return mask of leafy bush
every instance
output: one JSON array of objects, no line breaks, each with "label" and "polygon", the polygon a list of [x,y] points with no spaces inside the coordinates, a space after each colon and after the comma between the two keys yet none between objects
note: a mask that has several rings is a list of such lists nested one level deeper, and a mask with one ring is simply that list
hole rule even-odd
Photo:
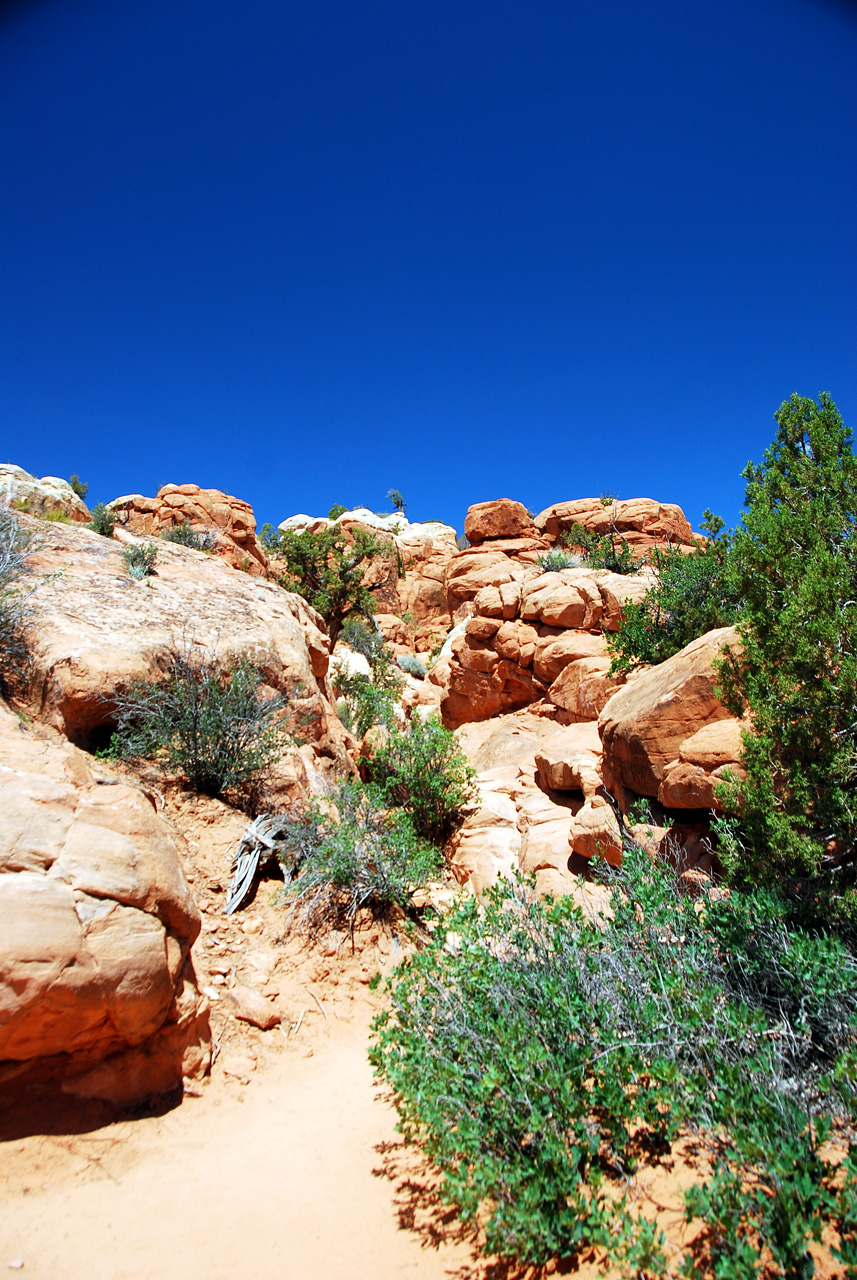
[{"label": "leafy bush", "polygon": [[345,514],[348,509],[347,507],[340,503],[335,503],[328,512],[328,519],[335,522],[341,515]]},{"label": "leafy bush", "polygon": [[216,539],[214,534],[210,529],[198,533],[186,519],[180,523],[172,526],[160,534],[161,539],[201,551],[209,550],[214,546]]},{"label": "leafy bush", "polygon": [[291,848],[282,858],[287,880],[291,905],[302,925],[313,933],[329,927],[353,926],[358,912],[366,907],[382,918],[396,908],[407,909],[414,890],[441,870],[440,853],[418,837],[407,814],[400,810],[386,810],[376,792],[358,783],[343,783],[321,802],[316,798],[305,815],[291,823]]},{"label": "leafy bush", "polygon": [[167,679],[162,684],[135,683],[115,699],[117,727],[113,743],[118,754],[131,757],[163,756],[166,766],[181,773],[195,790],[213,796],[255,781],[280,756],[286,731],[277,718],[286,700],[282,697],[264,700],[260,697],[261,675],[248,660],[240,660],[230,672],[222,672],[211,662],[179,655],[172,658]]},{"label": "leafy bush", "polygon": [[367,569],[373,564],[378,580],[372,584],[375,589],[390,585],[398,576],[400,567],[392,545],[360,528],[348,531],[334,525],[315,533],[286,531],[267,537],[266,548],[275,560],[276,578],[284,588],[302,595],[325,619],[333,645],[338,638],[345,620],[349,615],[372,617],[376,608],[374,596],[364,580]]},{"label": "leafy bush", "polygon": [[32,543],[30,535],[21,530],[14,512],[0,505],[0,671],[5,671],[11,660],[21,655],[20,630],[24,614],[24,597],[17,584],[25,571]]},{"label": "leafy bush", "polygon": [[423,680],[426,676],[426,669],[423,663],[414,655],[407,654],[399,656],[396,660],[398,665],[401,670],[417,679]]},{"label": "leafy bush", "polygon": [[123,560],[130,576],[136,579],[141,580],[152,574],[157,558],[157,547],[153,544],[138,544],[124,548],[122,555]]},{"label": "leafy bush", "polygon": [[334,677],[335,686],[341,695],[346,709],[340,712],[340,717],[347,728],[361,738],[374,725],[392,726],[395,722],[396,709],[404,683],[386,641],[374,621],[352,616],[345,620],[340,636],[353,650],[366,658],[371,666],[371,679],[362,673],[346,674],[341,671]]},{"label": "leafy bush", "polygon": [[437,846],[443,846],[462,822],[466,808],[476,799],[475,772],[460,750],[454,736],[442,726],[436,716],[425,720],[415,716],[404,729],[393,729],[384,745],[379,749],[371,763],[372,780],[377,784],[386,804],[403,808],[408,813],[419,836]]},{"label": "leafy bush", "polygon": [[632,551],[626,539],[612,527],[609,533],[599,536],[582,525],[574,524],[562,533],[561,541],[564,546],[578,550],[582,554],[586,566],[595,569],[604,569],[620,574],[627,575],[635,573],[639,567],[639,561]]},{"label": "leafy bush", "polygon": [[729,557],[743,605],[739,628],[743,642],[743,655],[725,663],[720,676],[729,704],[736,713],[749,713],[754,732],[745,736],[742,761],[748,777],[730,797],[738,821],[724,830],[723,854],[734,876],[748,882],[787,885],[799,908],[857,933],[857,566],[857,465],[851,436],[830,396],[823,392],[818,402],[794,395],[776,413],[778,432],[761,465],[747,465],[745,511]]},{"label": "leafy bush", "polygon": [[398,490],[391,488],[387,493],[387,499],[392,505],[395,511],[404,514],[407,505],[402,496]]},{"label": "leafy bush", "polygon": [[698,637],[715,628],[734,624],[740,614],[741,592],[731,571],[730,536],[718,537],[723,522],[706,510],[703,528],[715,531],[711,540],[704,546],[689,552],[670,550],[653,552],[658,579],[639,604],[629,603],[623,606],[623,619],[619,631],[605,634],[612,657],[611,673],[628,670],[642,664],[657,664],[672,656]]},{"label": "leafy bush", "polygon": [[89,490],[89,484],[82,481],[80,477],[75,473],[69,479],[69,484],[73,491],[81,500],[85,499]]},{"label": "leafy bush", "polygon": [[374,620],[352,615],[346,618],[341,629],[340,638],[355,652],[366,658],[373,670],[384,663],[385,639]]},{"label": "leafy bush", "polygon": [[835,1083],[853,1075],[857,966],[840,942],[791,930],[773,899],[758,897],[696,903],[676,892],[675,873],[628,847],[624,868],[610,876],[612,913],[594,921],[567,898],[557,903],[535,901],[530,887],[501,882],[482,903],[468,900],[452,911],[430,945],[398,966],[388,985],[391,1007],[376,1018],[371,1059],[376,1072],[392,1088],[405,1135],[420,1141],[443,1175],[443,1192],[466,1220],[484,1228],[486,1250],[537,1265],[596,1246],[629,1277],[666,1273],[663,1236],[635,1212],[621,1184],[640,1165],[691,1129],[713,1164],[713,1177],[687,1197],[687,1213],[703,1215],[708,1228],[683,1274],[754,1277],[764,1250],[784,1275],[810,1276],[814,1265],[807,1245],[824,1231],[843,1255],[853,1260],[857,1173],[857,1145],[838,1169],[822,1152],[832,1116],[844,1108]]},{"label": "leafy bush", "polygon": [[537,558],[538,565],[545,572],[559,571],[569,568],[579,567],[581,563],[581,557],[564,550],[560,547],[553,547]]},{"label": "leafy bush", "polygon": [[102,503],[98,503],[91,511],[91,519],[88,527],[97,533],[108,538],[112,538],[114,527],[117,521],[117,515]]}]

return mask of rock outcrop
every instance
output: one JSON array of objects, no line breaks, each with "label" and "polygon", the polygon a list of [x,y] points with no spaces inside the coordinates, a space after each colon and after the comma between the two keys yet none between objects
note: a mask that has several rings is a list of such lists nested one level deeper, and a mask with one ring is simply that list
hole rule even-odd
[{"label": "rock outcrop", "polygon": [[38,517],[63,517],[73,522],[88,522],[91,517],[87,507],[68,482],[56,477],[46,477],[39,479],[14,464],[0,464],[0,503]]},{"label": "rock outcrop", "polygon": [[189,951],[200,930],[200,916],[181,868],[182,838],[159,816],[152,800],[140,789],[95,776],[89,759],[71,744],[55,745],[25,731],[16,716],[0,703],[0,991],[0,1085],[38,1075],[61,1080],[65,1091],[128,1105],[154,1093],[168,1092],[209,1067],[208,1006],[198,993]]},{"label": "rock outcrop", "polygon": [[116,530],[112,540],[73,525],[40,526],[39,546],[29,561],[28,582],[38,586],[29,601],[27,640],[31,659],[26,696],[34,715],[61,730],[72,741],[89,748],[100,727],[111,725],[113,695],[138,678],[154,683],[164,678],[171,656],[185,651],[231,666],[244,655],[260,670],[269,686],[289,695],[306,735],[318,753],[337,755],[345,734],[328,700],[325,680],[329,659],[329,641],[318,615],[300,598],[265,580],[236,573],[211,556],[168,542],[159,543],[155,573],[139,582],[128,575],[123,559],[123,544],[140,541],[125,530]]},{"label": "rock outcrop", "polygon": [[701,535],[695,534],[680,507],[675,504],[665,504],[646,498],[623,500],[604,500],[600,498],[584,498],[555,504],[541,512],[533,521],[537,529],[553,543],[564,533],[578,525],[599,536],[614,531],[622,536],[632,548],[643,550],[654,546],[693,547],[703,540]]},{"label": "rock outcrop", "polygon": [[669,809],[700,809],[716,807],[714,788],[728,768],[740,777],[740,726],[717,696],[714,660],[724,648],[736,649],[739,642],[735,628],[721,628],[703,636],[666,661],[639,674],[609,698],[598,720],[603,745],[605,778],[610,786],[657,799]]},{"label": "rock outcrop", "polygon": [[251,507],[244,501],[213,489],[204,489],[194,484],[169,484],[162,487],[154,499],[138,495],[128,495],[113,500],[108,506],[126,529],[137,534],[155,536],[165,533],[177,525],[188,524],[197,534],[209,536],[212,553],[221,557],[234,568],[258,576],[266,576],[268,571],[267,557],[256,535],[256,521]]},{"label": "rock outcrop", "polygon": [[[576,568],[546,573],[537,566],[515,564],[504,556],[501,562],[485,566],[483,583],[470,602],[470,614],[452,645],[442,710],[445,723],[451,728],[525,706],[545,697],[568,719],[575,721],[593,719],[620,681],[607,675],[609,659],[603,630],[618,628],[623,603],[641,600],[652,579],[645,573],[627,578],[607,571]],[[570,677],[567,671],[581,665],[580,676]]]}]

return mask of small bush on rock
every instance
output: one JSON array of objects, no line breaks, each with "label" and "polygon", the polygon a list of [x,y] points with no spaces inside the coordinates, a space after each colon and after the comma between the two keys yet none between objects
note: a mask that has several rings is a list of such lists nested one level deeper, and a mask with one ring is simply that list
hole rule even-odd
[{"label": "small bush on rock", "polygon": [[461,824],[467,807],[476,799],[475,772],[461,751],[454,736],[442,726],[436,717],[425,719],[414,717],[404,729],[394,729],[371,763],[372,778],[387,804],[402,808],[409,814],[418,835],[433,844],[442,847]]},{"label": "small bush on rock", "polygon": [[81,500],[85,499],[89,490],[89,484],[81,480],[80,476],[75,473],[69,479],[69,484],[73,491]]},{"label": "small bush on rock", "polygon": [[20,630],[24,612],[24,596],[17,585],[26,568],[31,542],[30,535],[21,531],[15,513],[0,505],[0,673],[22,652]]},{"label": "small bush on rock", "polygon": [[115,700],[117,724],[114,743],[117,754],[132,757],[162,757],[166,766],[181,773],[195,790],[215,796],[255,781],[263,771],[277,760],[284,746],[285,730],[277,715],[287,701],[282,696],[266,700],[260,697],[261,675],[249,661],[242,660],[229,672],[223,672],[210,661],[192,660],[183,654],[172,658],[167,679],[159,685],[137,682]]},{"label": "small bush on rock", "polygon": [[550,572],[579,567],[581,563],[581,557],[564,550],[560,547],[554,547],[538,557],[537,562],[540,568],[545,572]]},{"label": "small bush on rock", "polygon": [[612,528],[609,533],[599,536],[582,525],[574,524],[562,536],[561,541],[567,547],[579,550],[587,567],[595,569],[603,569],[624,575],[634,574],[639,569],[639,560],[633,553],[627,541],[619,532]]},{"label": "small bush on rock", "polygon": [[122,555],[124,562],[130,576],[138,580],[142,580],[153,573],[157,557],[157,547],[153,544],[140,544],[124,548]]},{"label": "small bush on rock", "polygon": [[172,526],[159,535],[163,540],[175,543],[198,551],[208,551],[214,546],[216,539],[211,529],[200,532],[196,531],[188,521],[184,520],[180,523]]},{"label": "small bush on rock", "polygon": [[417,679],[422,680],[426,677],[426,669],[423,663],[414,655],[407,654],[399,656],[396,660],[398,665],[401,670]]},{"label": "small bush on rock", "polygon": [[102,503],[98,503],[91,511],[91,520],[88,527],[102,536],[112,538],[113,530],[117,520],[116,514]]},{"label": "small bush on rock", "polygon": [[358,912],[367,908],[380,918],[408,907],[414,890],[440,871],[442,861],[439,851],[418,837],[406,812],[384,808],[383,801],[375,791],[358,783],[343,783],[322,800],[316,798],[304,816],[292,822],[290,850],[281,857],[289,886],[288,899],[302,927],[313,933],[329,928],[353,927]]}]

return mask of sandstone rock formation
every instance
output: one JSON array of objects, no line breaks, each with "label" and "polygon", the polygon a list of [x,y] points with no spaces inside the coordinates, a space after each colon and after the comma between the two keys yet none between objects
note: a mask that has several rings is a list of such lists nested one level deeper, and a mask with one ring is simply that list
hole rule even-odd
[{"label": "sandstone rock formation", "polygon": [[90,512],[82,500],[74,491],[68,482],[56,477],[46,477],[39,479],[14,464],[0,464],[0,503],[36,516],[63,516],[74,522],[89,522]]},{"label": "sandstone rock formation", "polygon": [[66,1091],[128,1105],[150,1095],[175,1089],[184,1076],[204,1073],[210,1061],[207,1005],[198,994],[190,953],[201,919],[181,867],[182,838],[157,813],[153,801],[139,789],[97,778],[87,757],[70,744],[54,745],[25,731],[16,717],[0,703],[0,991],[0,1084],[37,1074],[60,1079]]},{"label": "sandstone rock formation", "polygon": [[[621,679],[606,676],[609,661],[603,630],[618,628],[623,603],[641,600],[651,580],[647,574],[626,577],[600,570],[574,568],[545,573],[538,566],[518,565],[505,556],[470,575],[470,585],[476,586],[462,631],[452,643],[442,710],[445,723],[451,728],[528,705],[545,697],[571,721],[593,720]],[[579,678],[566,674],[581,665]]]},{"label": "sandstone rock formation", "polygon": [[267,557],[256,535],[256,521],[251,507],[244,501],[213,489],[203,489],[194,484],[168,484],[161,488],[154,499],[138,495],[129,495],[113,500],[108,506],[126,529],[137,534],[155,536],[183,523],[189,524],[197,534],[209,534],[212,539],[211,550],[234,568],[259,576],[266,576],[268,569]]},{"label": "sandstone rock formation", "polygon": [[683,809],[714,808],[714,787],[729,767],[740,776],[740,726],[714,692],[718,678],[712,663],[721,650],[739,645],[735,628],[722,628],[706,634],[658,666],[645,670],[612,695],[602,710],[598,722],[604,749],[604,774],[609,786],[658,799],[665,807]]},{"label": "sandstone rock formation", "polygon": [[536,528],[553,542],[575,525],[581,525],[592,533],[603,535],[613,530],[623,536],[631,547],[641,550],[654,546],[692,547],[702,540],[700,535],[695,534],[680,507],[675,504],[665,504],[646,498],[623,500],[605,500],[598,498],[584,498],[555,504],[541,512],[534,520]]},{"label": "sandstone rock formation", "polygon": [[341,754],[344,732],[328,701],[325,680],[329,658],[329,642],[319,617],[302,599],[265,580],[237,574],[214,558],[169,542],[159,543],[155,573],[139,582],[130,577],[122,560],[123,542],[140,541],[121,529],[110,539],[72,525],[40,526],[39,547],[29,562],[28,582],[39,585],[30,599],[27,635],[31,663],[26,694],[33,712],[80,745],[89,746],[100,727],[111,724],[111,696],[137,678],[154,682],[163,677],[171,654],[187,650],[231,666],[244,654],[261,670],[268,685],[290,696],[316,751],[329,755]]}]

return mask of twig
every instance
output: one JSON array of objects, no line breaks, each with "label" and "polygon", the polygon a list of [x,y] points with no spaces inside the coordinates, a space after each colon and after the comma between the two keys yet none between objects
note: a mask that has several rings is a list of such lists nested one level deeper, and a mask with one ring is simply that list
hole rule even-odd
[{"label": "twig", "polygon": [[329,1032],[329,1023],[328,1016],[321,1001],[310,988],[305,986],[306,989],[317,1005],[324,1018],[327,1031]]}]

